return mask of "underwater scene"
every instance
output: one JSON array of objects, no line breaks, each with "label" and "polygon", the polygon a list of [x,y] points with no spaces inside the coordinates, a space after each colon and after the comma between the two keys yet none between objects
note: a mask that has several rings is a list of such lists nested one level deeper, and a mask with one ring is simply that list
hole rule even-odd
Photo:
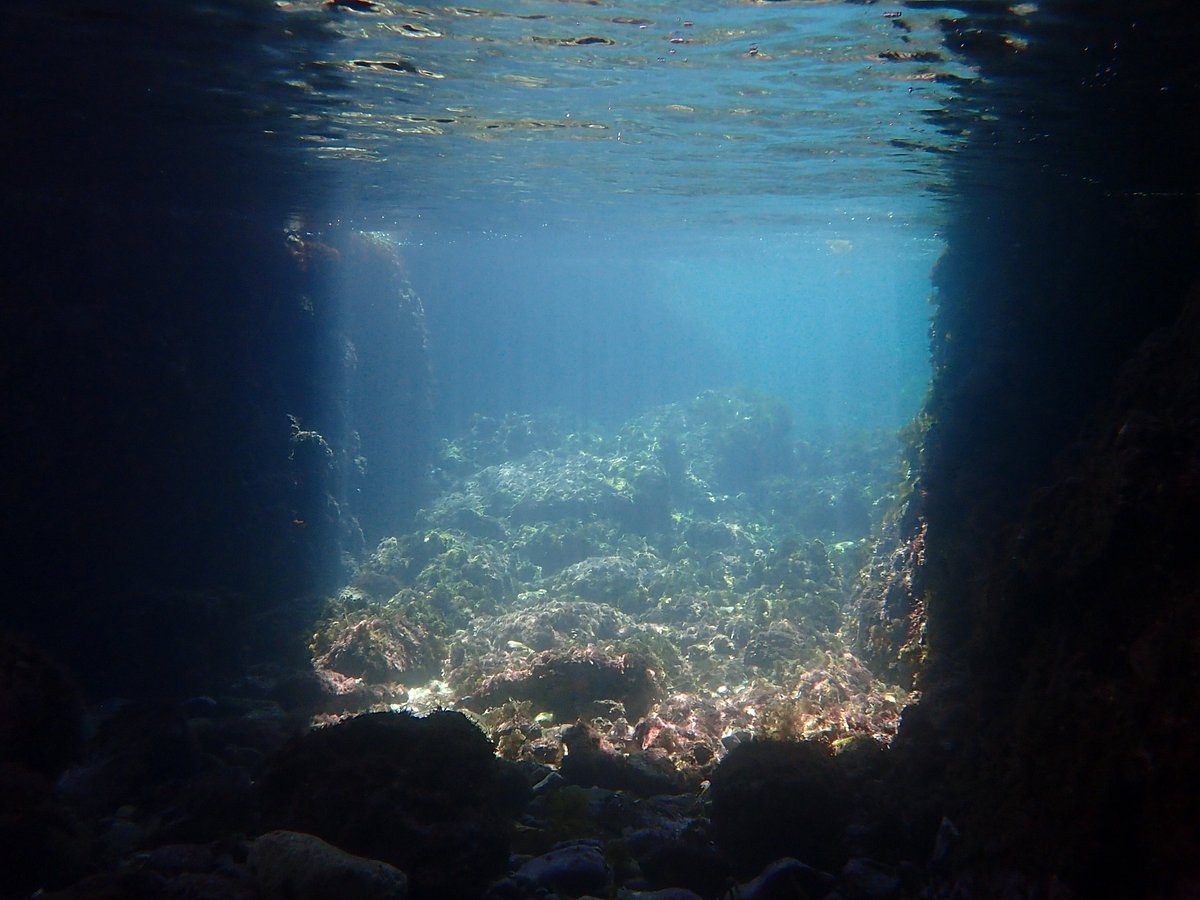
[{"label": "underwater scene", "polygon": [[0,899],[349,900],[928,900],[1200,897],[1200,559],[1190,533],[1200,498],[1200,150],[1200,19],[1184,0],[693,0],[495,0],[475,7],[373,0],[66,0],[6,8],[3,291],[0,313],[0,537],[7,585],[0,618]]}]

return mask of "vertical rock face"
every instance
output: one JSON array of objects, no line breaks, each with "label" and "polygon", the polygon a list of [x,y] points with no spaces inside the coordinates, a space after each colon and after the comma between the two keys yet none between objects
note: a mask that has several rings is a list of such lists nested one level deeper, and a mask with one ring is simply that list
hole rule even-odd
[{"label": "vertical rock face", "polygon": [[[0,253],[4,301],[0,306],[0,488],[8,620],[54,651],[93,690],[197,690],[211,658],[231,667],[266,633],[283,634],[303,614],[293,598],[338,584],[342,547],[357,540],[358,518],[370,529],[407,509],[413,474],[423,463],[428,382],[421,305],[406,292],[397,258],[354,234],[310,234],[297,211],[320,208],[320,177],[300,177],[289,153],[305,99],[271,92],[291,59],[298,67],[319,52],[320,30],[289,31],[272,3],[150,5],[107,16],[71,0],[54,8],[24,7],[10,24],[22,37],[0,63],[15,85],[4,114],[18,140],[5,146],[0,211],[7,228]],[[365,479],[380,508],[354,505]],[[58,60],[34,80],[20,77],[49,58]]]},{"label": "vertical rock face", "polygon": [[289,233],[288,251],[305,281],[292,300],[311,320],[312,332],[304,336],[312,359],[294,373],[301,389],[278,399],[291,405],[290,471],[293,525],[318,566],[305,585],[329,588],[328,577],[339,570],[338,550],[360,552],[382,534],[397,530],[415,508],[419,481],[429,457],[430,376],[423,306],[404,277],[402,261],[395,245],[383,238],[356,232],[321,235]]},{"label": "vertical rock face", "polygon": [[1084,893],[1102,894],[1118,884],[1131,896],[1179,885],[1197,870],[1193,851],[1200,841],[1200,826],[1184,797],[1200,796],[1200,739],[1187,724],[1200,715],[1195,680],[1200,670],[1200,561],[1193,544],[1191,521],[1200,499],[1200,376],[1194,363],[1200,350],[1200,293],[1198,289],[1175,327],[1150,339],[1118,378],[1114,397],[1083,432],[1079,449],[1057,479],[1034,496],[1008,544],[1009,556],[995,569],[962,652],[972,674],[972,701],[963,712],[975,736],[954,779],[983,813],[963,817],[978,834],[993,832],[993,848],[1045,871],[1055,871]]},{"label": "vertical rock face", "polygon": [[[1196,270],[1195,160],[1200,151],[1196,136],[1176,123],[1193,118],[1200,104],[1189,61],[1198,46],[1193,11],[1185,3],[1160,3],[1153,15],[1131,18],[1121,3],[1105,0],[1086,13],[1072,9],[1064,30],[1054,34],[1036,18],[1005,13],[986,24],[989,35],[1029,39],[1025,50],[991,51],[982,31],[947,22],[947,41],[962,48],[988,75],[987,83],[964,89],[962,105],[972,111],[994,104],[995,121],[981,123],[955,167],[957,202],[947,228],[947,249],[934,274],[938,308],[932,325],[934,374],[922,481],[929,575],[945,589],[932,592],[929,628],[930,651],[952,647],[974,626],[973,604],[959,600],[991,562],[999,532],[1018,516],[1032,491],[1054,479],[1055,461],[1074,440],[1089,414],[1109,395],[1119,370],[1150,332],[1175,320]],[[1073,109],[1069,122],[1057,111]]]},{"label": "vertical rock face", "polygon": [[[1198,666],[1195,555],[1186,551],[1186,509],[1195,508],[1200,409],[1194,366],[1198,315],[1185,300],[1196,273],[1196,137],[1176,123],[1195,120],[1200,104],[1191,64],[1199,41],[1189,5],[1160,3],[1151,15],[1133,18],[1118,3],[1100,2],[1052,35],[1013,8],[988,23],[989,35],[1017,35],[1015,44],[951,22],[946,34],[990,76],[961,95],[965,109],[992,108],[991,124],[980,123],[954,166],[959,202],[946,230],[948,248],[935,273],[938,307],[933,324],[934,377],[919,477],[900,548],[921,537],[921,554],[896,553],[902,572],[883,577],[876,601],[863,607],[894,631],[879,646],[896,650],[925,624],[922,727],[902,727],[895,747],[903,760],[953,749],[944,783],[945,808],[963,827],[959,858],[984,879],[989,871],[1018,871],[1035,880],[1056,877],[1085,896],[1121,892],[1140,896],[1180,885],[1194,867],[1179,848],[1197,845],[1194,817],[1176,798],[1196,795],[1196,742],[1178,725],[1198,713],[1193,685]],[[920,587],[906,624],[889,616],[889,585]]]},{"label": "vertical rock face", "polygon": [[348,419],[347,452],[353,455],[349,482],[351,507],[371,547],[382,537],[402,531],[416,504],[419,482],[430,454],[431,378],[424,310],[421,300],[404,277],[403,264],[395,247],[379,238],[357,233],[349,240],[339,281],[345,332],[353,362],[346,400]]},{"label": "vertical rock face", "polygon": [[[18,266],[8,271],[14,304],[6,309],[5,391],[11,439],[5,449],[5,545],[18,563],[8,572],[25,598],[15,617],[82,667],[105,664],[106,675],[161,684],[165,659],[158,648],[171,646],[179,680],[201,673],[218,633],[231,665],[237,665],[238,645],[256,640],[244,623],[289,598],[330,588],[341,578],[341,552],[362,546],[358,515],[370,531],[410,509],[427,437],[428,370],[420,304],[403,283],[395,253],[358,235],[335,236],[333,241],[290,233],[270,222],[235,223],[205,215],[166,227],[171,212],[150,208],[144,221],[128,222],[96,210],[90,227],[105,234],[103,245],[61,243],[73,264],[50,271]],[[58,235],[58,223],[42,222],[48,233]]]}]

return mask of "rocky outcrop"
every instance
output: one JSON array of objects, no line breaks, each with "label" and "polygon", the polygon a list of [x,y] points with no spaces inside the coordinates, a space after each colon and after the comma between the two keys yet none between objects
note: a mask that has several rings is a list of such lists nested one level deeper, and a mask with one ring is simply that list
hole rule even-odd
[{"label": "rocky outcrop", "polygon": [[480,895],[488,882],[503,872],[508,856],[508,822],[498,760],[487,737],[463,715],[445,710],[420,719],[406,714],[370,714],[307,734],[280,751],[262,778],[261,794],[264,822],[268,827],[312,834],[349,853],[390,864],[407,874],[412,898],[471,897]]}]

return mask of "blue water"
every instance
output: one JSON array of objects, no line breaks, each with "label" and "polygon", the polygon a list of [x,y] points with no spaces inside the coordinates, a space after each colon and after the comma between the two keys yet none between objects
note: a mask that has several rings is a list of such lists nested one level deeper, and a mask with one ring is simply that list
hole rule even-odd
[{"label": "blue water", "polygon": [[[943,46],[940,22],[961,15],[953,9],[807,0],[785,3],[550,2],[503,0],[475,7],[367,2],[225,0],[172,6],[136,1],[104,14],[68,6],[22,8],[19,29],[50,34],[61,82],[80,92],[80,116],[55,121],[51,144],[99,148],[68,160],[93,164],[104,179],[127,178],[141,191],[158,179],[180,202],[225,205],[253,219],[285,201],[293,214],[286,227],[318,234],[353,228],[383,233],[402,246],[407,272],[428,311],[438,427],[449,435],[477,412],[497,414],[554,409],[618,423],[654,404],[684,400],[707,388],[751,387],[788,403],[800,430],[812,432],[898,427],[917,410],[928,378],[929,272],[940,251],[946,156],[958,147],[955,129],[942,127],[957,84],[977,76]],[[88,98],[88,53],[103,46],[112,110]],[[29,105],[65,102],[28,87]]]},{"label": "blue water", "polygon": [[834,2],[744,4],[709,0],[679,5],[649,0],[616,3],[494,2],[477,9],[439,5],[411,7],[380,3],[371,12],[331,11],[312,0],[285,5],[299,19],[315,15],[343,38],[327,51],[318,73],[337,76],[341,88],[334,92],[310,75],[295,81],[296,88],[331,101],[308,137],[313,156],[338,163],[340,214],[404,222],[421,231],[450,224],[469,229],[511,232],[566,225],[612,233],[625,229],[808,229],[880,219],[929,227],[936,219],[927,191],[940,183],[937,154],[954,146],[927,115],[942,109],[956,81],[973,75],[943,49],[938,21],[958,14],[944,9],[919,10]]},{"label": "blue water", "polygon": [[942,48],[936,20],[953,13],[830,2],[752,5],[707,1],[681,6],[649,2],[611,4],[500,2],[477,8],[380,4],[367,11],[299,2],[283,5],[298,20],[316,18],[341,36],[326,52],[319,71],[338,75],[336,92],[310,76],[295,84],[327,102],[328,116],[313,122],[306,149],[334,185],[330,206],[342,221],[391,234],[403,245],[410,278],[427,305],[441,428],[452,434],[471,414],[552,409],[616,423],[654,404],[683,400],[706,388],[748,387],[784,399],[803,433],[898,427],[916,412],[928,380],[929,273],[940,249],[940,157],[955,141],[931,124],[929,113],[944,106],[954,80],[971,76]]},{"label": "blue water", "polygon": [[509,411],[569,410],[589,419],[619,422],[655,404],[685,400],[707,388],[748,387],[788,402],[800,431],[807,434],[898,427],[916,412],[928,379],[929,271],[940,247],[936,240],[917,242],[892,234],[886,227],[853,232],[855,239],[794,235],[776,241],[751,236],[642,242],[627,233],[602,240],[544,236],[430,242],[404,247],[411,280],[426,302],[439,409],[450,432],[475,411],[497,416]]}]

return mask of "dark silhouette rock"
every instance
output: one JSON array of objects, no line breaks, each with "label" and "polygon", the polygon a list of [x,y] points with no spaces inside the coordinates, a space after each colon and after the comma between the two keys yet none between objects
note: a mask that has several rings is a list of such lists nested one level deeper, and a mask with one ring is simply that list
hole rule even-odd
[{"label": "dark silhouette rock", "polygon": [[407,894],[407,879],[404,873],[387,863],[353,856],[311,835],[286,831],[273,831],[258,837],[251,846],[247,862],[256,883],[267,900],[323,900],[334,897],[344,900],[403,900]]},{"label": "dark silhouette rock", "polygon": [[564,732],[563,741],[567,748],[560,770],[566,780],[575,785],[625,791],[645,797],[661,794],[678,793],[688,788],[665,753],[636,752],[626,755],[615,753],[592,728],[584,724],[578,724]]},{"label": "dark silhouette rock", "polygon": [[74,811],[55,795],[52,784],[42,776],[13,763],[0,763],[0,900],[15,900],[27,897],[38,888],[53,889],[63,887],[87,872],[91,862],[93,836]]},{"label": "dark silhouette rock", "polygon": [[509,700],[531,700],[537,709],[550,711],[561,720],[593,714],[598,705],[608,701],[619,703],[626,718],[636,719],[644,716],[661,692],[661,687],[645,659],[635,654],[616,655],[589,648],[565,651],[555,650],[537,654],[527,666],[487,677],[472,695],[463,699],[464,705],[479,711]]},{"label": "dark silhouette rock", "polygon": [[81,739],[82,707],[80,695],[68,674],[38,648],[0,630],[0,763],[14,763],[53,779],[78,753]]},{"label": "dark silhouette rock", "polygon": [[845,805],[848,793],[846,780],[826,747],[808,742],[752,741],[735,746],[718,767],[711,781],[712,819],[716,841],[743,875],[753,874],[773,860],[788,856],[823,870],[837,870],[846,859],[842,844],[847,814]]},{"label": "dark silhouette rock", "polygon": [[508,858],[508,832],[496,759],[489,739],[469,720],[457,712],[439,711],[422,718],[400,713],[371,713],[304,735],[285,747],[269,764],[260,784],[263,817],[266,827],[313,834],[351,854],[387,862],[408,874],[412,898],[466,898],[480,895],[488,883],[503,872]]},{"label": "dark silhouette rock", "polygon": [[612,873],[605,859],[602,845],[597,841],[585,839],[561,843],[545,853],[526,862],[516,873],[515,878],[530,885],[534,890],[552,892],[570,897],[579,897],[585,895],[605,895],[612,878]]}]

